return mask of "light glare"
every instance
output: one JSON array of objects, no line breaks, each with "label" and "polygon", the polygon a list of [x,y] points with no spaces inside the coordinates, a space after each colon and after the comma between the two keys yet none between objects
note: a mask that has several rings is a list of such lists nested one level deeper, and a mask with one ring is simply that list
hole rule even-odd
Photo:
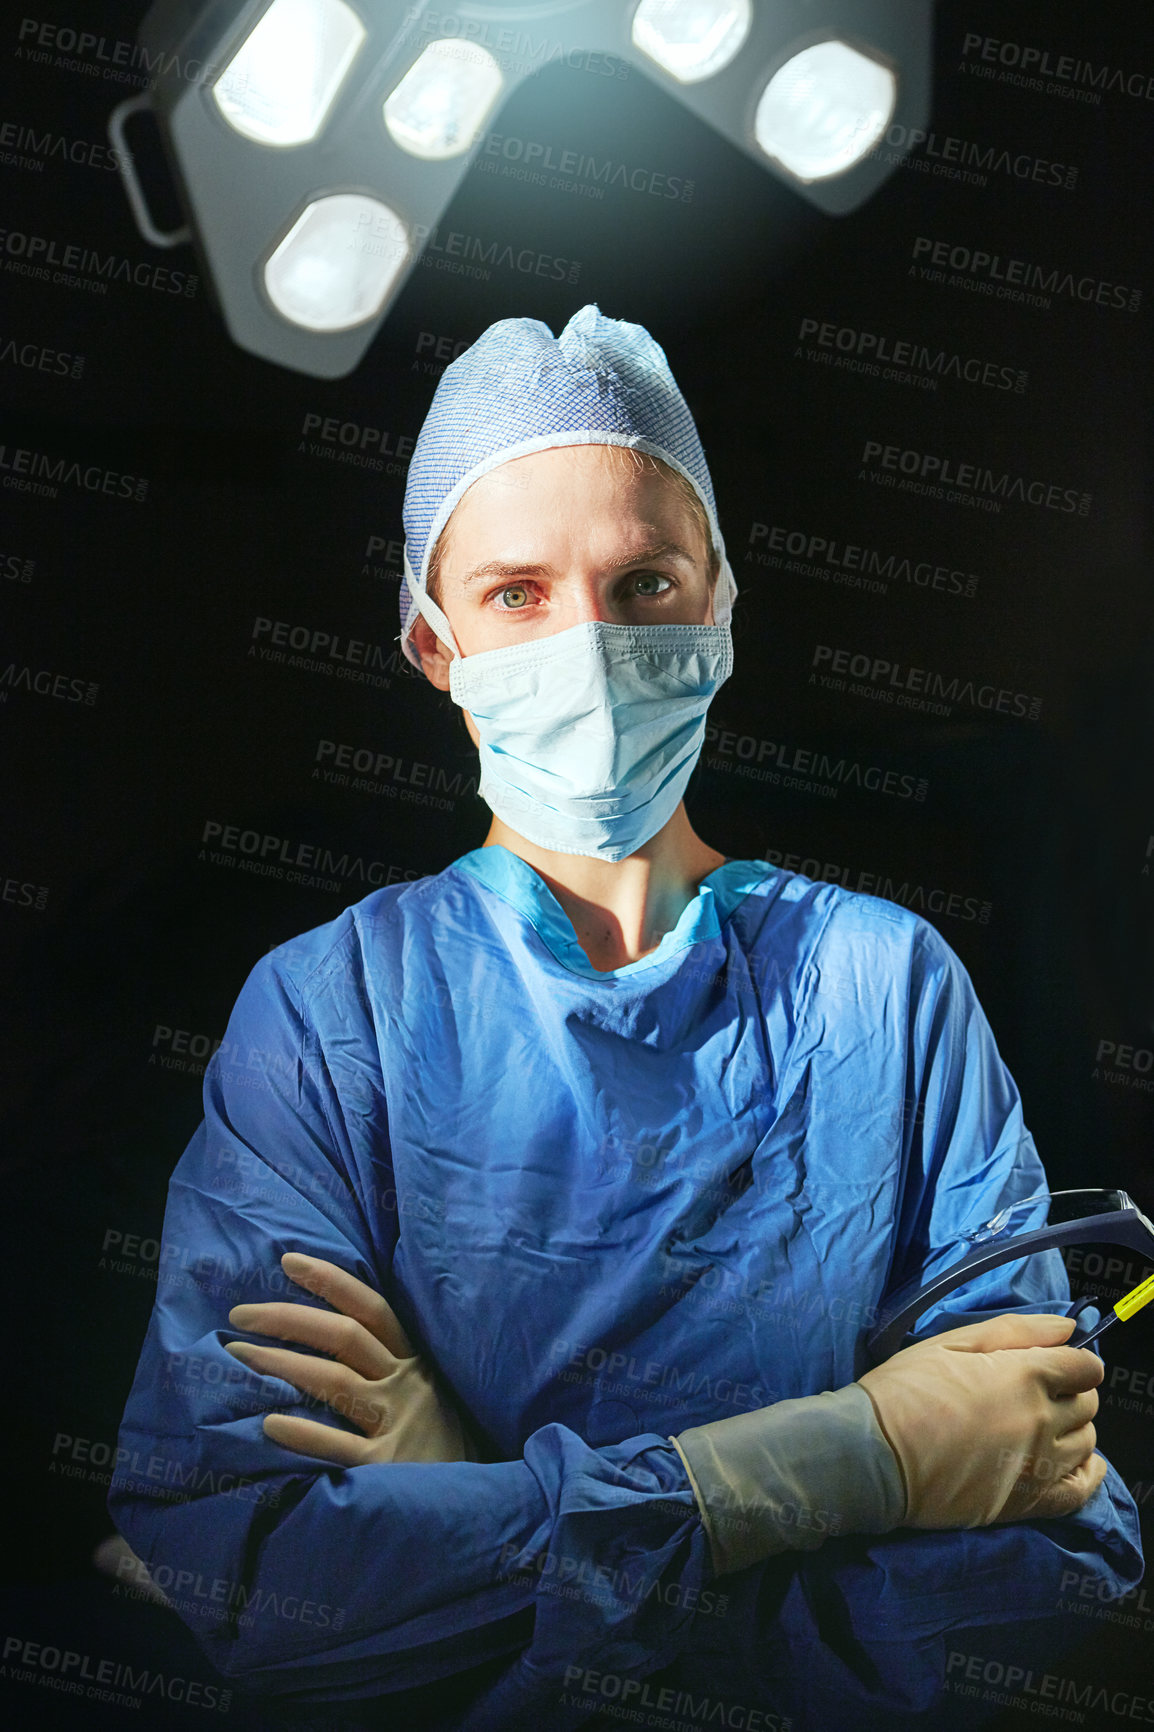
[{"label": "light glare", "polygon": [[264,268],[264,285],[275,308],[284,318],[306,330],[331,333],[349,329],[377,315],[410,255],[409,237],[403,221],[390,207],[362,193],[343,193],[320,198],[309,205],[271,255]]},{"label": "light glare", "polygon": [[835,39],[813,45],[788,60],[770,79],[757,106],[753,133],[762,150],[800,180],[810,182],[843,173],[865,157],[886,131],[894,110],[898,85],[891,69]]},{"label": "light glare", "polygon": [[344,0],[274,0],[213,86],[213,96],[223,117],[237,132],[259,143],[280,147],[302,144],[318,136],[344,78],[367,33],[360,20]]},{"label": "light glare", "polygon": [[476,44],[446,37],[428,44],[384,103],[384,121],[393,140],[410,154],[429,160],[443,160],[467,151],[494,106],[503,84],[501,69],[492,54]]},{"label": "light glare", "polygon": [[752,24],[752,0],[641,0],[633,17],[632,43],[682,83],[698,82],[718,72],[732,60],[743,44]]}]

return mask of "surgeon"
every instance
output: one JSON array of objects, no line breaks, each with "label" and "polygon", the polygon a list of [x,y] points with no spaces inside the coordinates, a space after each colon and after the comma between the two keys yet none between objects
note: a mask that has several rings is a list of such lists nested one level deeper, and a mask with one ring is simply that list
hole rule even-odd
[{"label": "surgeon", "polygon": [[1057,1252],[995,1270],[920,1320],[918,1341],[871,1369],[863,1341],[887,1294],[953,1260],[963,1234],[1046,1183],[1019,1101],[964,969],[932,925],[897,905],[717,851],[694,832],[683,802],[713,696],[731,672],[734,589],[699,436],[660,347],[642,328],[584,306],[558,335],[528,317],[497,322],[444,373],[415,449],[405,497],[404,653],[464,712],[493,819],[485,842],[434,876],[379,890],[256,963],[205,1078],[205,1117],[171,1178],[155,1307],[122,1428],[110,1508],[154,1580],[211,1583],[212,1617],[173,1595],[218,1668],[250,1688],[301,1703],[345,1701],[363,1724],[490,1732],[632,1723],[821,1728],[940,1724],[943,1676],[988,1626],[1054,1618],[1070,1571],[1105,1599],[1141,1579],[1137,1510],[1117,1474],[1094,1449],[1100,1359],[1070,1347],[1069,1293]]}]

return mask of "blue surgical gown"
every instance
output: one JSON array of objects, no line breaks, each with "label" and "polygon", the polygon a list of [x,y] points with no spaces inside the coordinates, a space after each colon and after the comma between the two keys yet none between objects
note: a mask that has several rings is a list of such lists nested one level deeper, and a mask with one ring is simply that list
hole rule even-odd
[{"label": "blue surgical gown", "polygon": [[[1070,1569],[1120,1594],[1141,1578],[1137,1510],[1116,1471],[1072,1517],[984,1529],[847,1536],[717,1579],[687,1476],[668,1437],[692,1425],[846,1384],[869,1367],[863,1342],[886,1294],[960,1255],[959,1234],[1046,1184],[1019,1102],[965,970],[934,928],[911,911],[755,861],[731,860],[710,874],[655,952],[606,974],[593,969],[544,879],[506,848],[488,845],[418,882],[382,889],[262,958],[248,975],[204,1082],[204,1118],[171,1177],[154,1311],[125,1416],[110,1504],[117,1524],[224,1672],[251,1688],[313,1703],[407,1691],[481,1666],[485,1684],[450,1723],[471,1732],[585,1725],[600,1707],[656,1710],[736,1698],[749,1724],[835,1725],[929,1705],[938,1690],[946,1631],[1055,1614]],[[270,1409],[318,1414],[289,1384],[248,1371],[224,1351],[231,1304],[304,1295],[278,1267],[287,1249],[331,1259],[386,1295],[416,1345],[434,1361],[482,1445],[482,1461],[336,1466],[274,1446],[260,1423]],[[1011,1308],[1067,1310],[1070,1296],[1057,1252],[997,1270],[921,1320],[921,1332]]]}]

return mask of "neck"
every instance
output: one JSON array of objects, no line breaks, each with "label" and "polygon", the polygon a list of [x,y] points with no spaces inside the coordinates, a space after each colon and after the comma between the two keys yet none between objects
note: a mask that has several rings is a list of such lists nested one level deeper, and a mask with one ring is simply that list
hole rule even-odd
[{"label": "neck", "polygon": [[594,967],[604,972],[638,960],[655,949],[696,894],[701,879],[724,863],[726,857],[704,843],[693,830],[682,802],[664,828],[633,854],[616,864],[593,857],[565,854],[536,846],[495,816],[483,846],[500,844],[526,861],[543,878],[572,922],[576,937]]}]

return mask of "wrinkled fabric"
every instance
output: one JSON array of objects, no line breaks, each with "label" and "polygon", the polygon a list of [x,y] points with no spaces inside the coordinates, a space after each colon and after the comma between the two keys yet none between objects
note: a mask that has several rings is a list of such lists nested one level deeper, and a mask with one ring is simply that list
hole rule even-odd
[{"label": "wrinkled fabric", "polygon": [[720,568],[712,597],[715,624],[728,625],[737,588],[719,528],[711,479],[693,417],[671,373],[664,351],[641,325],[604,316],[592,302],[573,315],[557,338],[541,320],[521,317],[496,321],[442,374],[409,463],[403,512],[405,581],[400,588],[401,646],[408,660],[421,666],[410,635],[417,612],[423,613],[443,642],[456,653],[457,647],[445,615],[427,593],[428,566],[434,546],[460,498],[479,477],[515,458],[550,448],[591,444],[623,445],[659,458],[691,483],[705,510]]},{"label": "wrinkled fabric", "polygon": [[[484,1688],[449,1724],[463,1732],[584,1725],[628,1684],[730,1699],[829,1728],[835,1699],[853,1724],[931,1705],[942,1675],[944,1634],[963,1626],[1054,1616],[1068,1569],[1122,1594],[1141,1578],[1137,1510],[1115,1471],[1075,1516],[981,1530],[848,1536],[718,1579],[673,1433],[776,1401],[839,1388],[867,1369],[864,1339],[888,1292],[956,1257],[959,1236],[1046,1183],[1019,1104],[965,970],[933,927],[909,910],[752,861],[731,860],[709,875],[653,954],[606,974],[594,970],[546,882],[514,853],[491,845],[416,883],[385,888],[260,959],[246,980],[204,1082],[205,1116],[171,1178],[155,1307],[124,1420],[110,1506],[119,1529],[152,1570],[192,1572],[168,1590],[218,1669],[256,1689],[309,1700],[381,1696],[486,1665]],[[249,1372],[223,1350],[233,1303],[302,1295],[278,1267],[286,1249],[328,1258],[384,1293],[416,1348],[433,1358],[488,1460],[337,1467],[276,1448],[261,1431],[265,1411],[316,1412],[290,1385]],[[919,1333],[1008,1309],[1069,1309],[1061,1258],[1049,1253],[992,1271],[921,1319]]]},{"label": "wrinkled fabric", "polygon": [[705,741],[705,717],[715,692],[732,672],[733,652],[729,626],[697,624],[628,625],[593,619],[556,633],[455,659],[450,668],[450,694],[472,715],[479,735],[480,794],[497,816],[523,837],[549,850],[619,861],[634,853],[673,818]]}]

